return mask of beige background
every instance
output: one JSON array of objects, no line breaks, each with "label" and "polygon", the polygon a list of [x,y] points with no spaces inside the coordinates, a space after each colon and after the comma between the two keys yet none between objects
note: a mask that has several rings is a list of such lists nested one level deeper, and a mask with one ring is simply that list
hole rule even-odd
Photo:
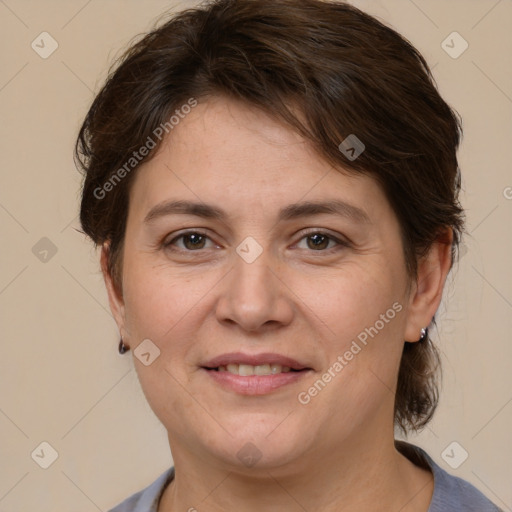
[{"label": "beige background", "polygon": [[[95,252],[90,243],[76,231],[80,177],[72,161],[72,146],[81,120],[113,59],[134,35],[151,27],[160,13],[177,4],[169,1],[99,0],[61,1],[0,0],[1,65],[0,78],[1,143],[0,218],[2,244],[0,278],[1,343],[0,374],[0,512],[104,511],[153,480],[172,463],[165,432],[146,403],[138,384],[130,355],[121,358],[117,353],[117,329],[109,312]],[[512,274],[510,270],[512,243],[512,146],[511,135],[512,107],[511,37],[512,7],[511,0],[385,0],[353,2],[394,26],[421,50],[432,67],[442,94],[464,117],[465,136],[460,156],[470,237],[466,240],[460,265],[446,291],[436,336],[443,353],[445,376],[441,405],[433,423],[414,442],[425,448],[441,466],[473,483],[505,510],[512,511],[512,371]],[[30,46],[42,31],[49,32],[59,45],[54,54],[43,60]],[[455,60],[442,49],[441,42],[455,30],[470,44],[467,50]],[[443,449],[456,440],[470,455],[458,469],[451,469],[442,456]],[[58,452],[58,459],[45,471],[30,456],[43,440]],[[48,245],[46,236],[58,252],[41,253]]]}]

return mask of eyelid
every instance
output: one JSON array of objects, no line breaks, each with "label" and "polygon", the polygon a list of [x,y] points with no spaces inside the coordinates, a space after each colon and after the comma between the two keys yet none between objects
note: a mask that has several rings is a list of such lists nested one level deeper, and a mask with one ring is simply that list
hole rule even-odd
[{"label": "eyelid", "polygon": [[[293,245],[296,245],[309,235],[318,234],[326,237],[330,240],[335,242],[337,246],[327,249],[320,250],[316,251],[312,250],[310,252],[327,253],[334,251],[340,247],[348,247],[352,244],[345,237],[333,234],[323,228],[308,228],[300,232],[301,236]],[[168,248],[175,245],[175,242],[179,239],[188,234],[198,234],[204,237],[217,246],[219,245],[212,238],[207,231],[201,228],[189,228],[172,234],[172,238],[167,242],[168,236],[163,239],[161,243],[162,248]],[[203,248],[195,250],[190,250],[178,248],[177,250],[190,253],[203,251],[209,248]]]},{"label": "eyelid", "polygon": [[[333,234],[328,230],[324,228],[309,228],[304,231],[301,231],[301,236],[294,245],[298,243],[308,236],[314,234],[318,234],[326,237],[336,242],[338,246],[350,247],[351,243],[346,237],[338,235]],[[323,250],[315,251],[311,252],[328,252],[337,248],[338,247],[332,247],[332,248]]]},{"label": "eyelid", "polygon": [[[172,239],[168,235],[162,240],[161,245],[163,248],[167,248],[173,245],[175,241],[186,235],[191,234],[198,234],[206,238],[216,245],[218,245],[211,237],[205,229],[199,228],[190,228],[185,230],[172,233]],[[196,251],[186,251],[189,252],[199,252],[200,249]]]}]

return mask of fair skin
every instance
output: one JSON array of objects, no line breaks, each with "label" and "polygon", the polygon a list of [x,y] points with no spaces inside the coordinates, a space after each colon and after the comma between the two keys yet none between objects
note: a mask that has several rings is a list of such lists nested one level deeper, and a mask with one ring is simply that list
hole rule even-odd
[{"label": "fair skin", "polygon": [[[102,262],[111,308],[125,343],[134,350],[142,340],[149,339],[160,349],[160,356],[146,367],[134,356],[134,362],[142,387],[150,405],[167,430],[177,476],[166,489],[159,506],[159,512],[244,510],[342,512],[376,511],[427,512],[433,490],[432,475],[397,452],[394,446],[393,415],[394,394],[403,341],[417,341],[437,310],[450,264],[450,243],[435,243],[427,256],[419,262],[417,281],[408,281],[398,221],[379,185],[369,176],[343,174],[321,159],[299,135],[254,108],[223,98],[212,98],[199,104],[175,127],[154,158],[139,169],[132,187],[123,256],[122,291],[116,288],[106,269],[107,245],[103,247]],[[226,352],[262,353],[273,352],[295,358],[310,368],[294,382],[262,395],[245,395],[219,385],[201,363]],[[298,401],[298,394],[308,390],[367,327],[373,326],[396,302],[402,307],[307,405]],[[336,199],[362,210],[367,219],[335,213],[309,214],[279,219],[279,211],[293,203],[326,201]],[[223,210],[225,219],[207,218],[192,214],[170,213],[144,221],[150,209],[171,199],[209,204]],[[263,251],[249,264],[235,250],[250,235]],[[262,457],[250,468],[236,454],[249,441]],[[199,230],[205,237],[180,237],[184,230]]]}]

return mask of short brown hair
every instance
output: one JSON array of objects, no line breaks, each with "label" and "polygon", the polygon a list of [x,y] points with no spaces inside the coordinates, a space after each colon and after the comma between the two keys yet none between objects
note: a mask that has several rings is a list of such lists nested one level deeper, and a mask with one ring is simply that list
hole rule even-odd
[{"label": "short brown hair", "polygon": [[[407,271],[412,280],[417,276],[417,262],[448,227],[453,233],[452,264],[463,228],[463,212],[458,201],[460,182],[456,153],[462,133],[459,118],[440,96],[425,60],[406,39],[371,16],[346,3],[317,0],[217,0],[180,12],[133,44],[115,66],[89,110],[79,134],[76,146],[76,159],[85,175],[80,217],[83,230],[97,244],[110,243],[108,267],[120,291],[122,252],[129,202],[129,191],[135,172],[126,173],[100,198],[98,192],[146,141],[182,105],[194,97],[198,101],[217,95],[241,100],[286,123],[312,143],[323,158],[347,172],[368,174],[379,181],[400,223]],[[420,343],[404,343],[395,402],[395,424],[405,432],[423,427],[431,418],[438,402],[438,352],[428,337]],[[338,148],[341,142],[352,133],[365,144],[364,153],[352,160]],[[150,160],[160,145],[159,139],[141,163]]]}]

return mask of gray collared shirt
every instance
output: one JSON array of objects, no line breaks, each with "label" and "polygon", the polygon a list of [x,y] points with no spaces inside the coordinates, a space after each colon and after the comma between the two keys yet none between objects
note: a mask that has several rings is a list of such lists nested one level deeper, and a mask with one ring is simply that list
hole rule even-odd
[{"label": "gray collared shirt", "polygon": [[[460,478],[449,474],[435,463],[425,451],[414,445],[401,441],[395,441],[396,448],[414,463],[425,468],[429,468],[432,472],[434,477],[434,491],[428,512],[503,512],[470,483]],[[141,491],[133,495],[108,512],[157,512],[159,501],[165,488],[174,477],[174,466],[161,475],[150,485]]]}]

